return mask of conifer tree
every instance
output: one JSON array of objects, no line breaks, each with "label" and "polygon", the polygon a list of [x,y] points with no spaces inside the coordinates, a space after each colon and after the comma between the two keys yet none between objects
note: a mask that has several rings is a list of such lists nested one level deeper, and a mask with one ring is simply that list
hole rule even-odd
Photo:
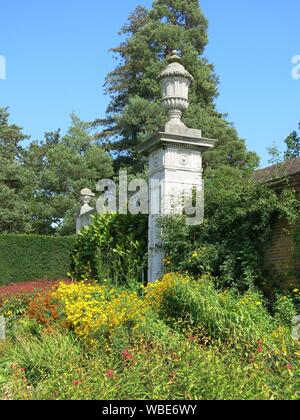
[{"label": "conifer tree", "polygon": [[166,120],[166,114],[160,103],[160,90],[157,76],[167,64],[166,59],[170,51],[177,49],[181,55],[185,66],[195,79],[190,94],[190,106],[184,115],[185,122],[189,127],[202,129],[205,137],[217,138],[219,142],[216,150],[207,152],[205,156],[205,164],[215,167],[223,163],[246,168],[254,168],[258,162],[257,154],[247,151],[245,142],[239,138],[233,126],[227,122],[226,117],[218,113],[215,106],[215,100],[218,95],[218,81],[212,65],[206,60],[204,53],[208,40],[207,32],[208,24],[199,6],[198,0],[155,0],[150,10],[140,6],[133,12],[120,34],[126,38],[121,45],[111,50],[118,60],[118,66],[106,77],[105,92],[111,96],[111,101],[107,110],[106,118],[95,122],[100,129],[99,138],[109,145],[110,150],[117,156],[116,166],[132,166],[136,172],[143,169],[144,160],[137,154],[137,147],[146,137],[159,129]]},{"label": "conifer tree", "polygon": [[[287,149],[284,156],[286,161],[287,160],[292,159],[298,157],[300,157],[300,137],[297,132],[298,131],[294,131],[286,138],[285,142]],[[300,128],[300,123],[299,125],[299,130]]]},{"label": "conifer tree", "polygon": [[8,108],[0,108],[0,233],[25,232],[30,232],[30,207],[28,202],[28,198],[31,194],[33,173],[30,167],[24,167],[23,163],[25,151],[21,143],[29,137],[24,135],[20,127],[9,122],[9,113]]}]

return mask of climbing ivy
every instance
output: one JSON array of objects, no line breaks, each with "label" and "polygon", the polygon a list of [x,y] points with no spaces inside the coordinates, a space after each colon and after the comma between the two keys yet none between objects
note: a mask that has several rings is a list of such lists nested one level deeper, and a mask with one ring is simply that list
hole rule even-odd
[{"label": "climbing ivy", "polygon": [[[233,286],[240,290],[245,290],[255,286],[263,288],[267,280],[264,276],[264,246],[271,236],[274,223],[281,218],[286,220],[291,226],[295,225],[299,212],[299,202],[293,190],[287,186],[280,190],[271,189],[266,185],[255,181],[252,174],[237,169],[224,166],[214,170],[207,170],[205,174],[205,219],[203,224],[199,226],[187,226],[184,217],[172,218],[166,218],[161,221],[164,238],[163,247],[166,254],[166,270],[186,272],[195,276],[201,276],[209,274],[214,276],[219,286],[224,287],[229,287]],[[298,236],[298,244],[300,244],[300,236]]]}]

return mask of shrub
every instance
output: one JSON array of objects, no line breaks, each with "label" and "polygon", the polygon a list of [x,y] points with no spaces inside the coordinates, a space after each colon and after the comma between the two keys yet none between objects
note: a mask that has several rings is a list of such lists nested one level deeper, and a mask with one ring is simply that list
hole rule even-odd
[{"label": "shrub", "polygon": [[75,278],[80,279],[108,279],[115,284],[121,284],[133,282],[142,279],[146,264],[147,246],[147,219],[143,216],[119,215],[96,215],[91,225],[86,227],[81,230],[76,240],[72,255],[72,273]]},{"label": "shrub", "polygon": [[274,221],[284,217],[293,226],[299,215],[299,202],[293,190],[275,191],[265,185],[255,182],[252,175],[232,167],[221,167],[214,170],[205,170],[205,219],[203,224],[199,226],[187,226],[184,217],[171,217],[163,218],[161,222],[163,230],[163,249],[169,262],[166,268],[167,271],[178,271],[200,276],[208,272],[218,279],[218,284],[224,288],[233,286],[242,292],[256,285],[262,289],[264,285],[263,264],[264,245],[270,236]]},{"label": "shrub", "polygon": [[0,235],[0,264],[1,270],[0,285],[5,285],[10,283],[23,282],[27,280],[50,279],[52,280],[65,278],[70,270],[70,265],[71,261],[70,257],[71,251],[74,241],[74,237],[53,237],[34,235],[20,235],[11,234],[7,235]]},{"label": "shrub", "polygon": [[185,276],[178,274],[167,274],[161,281],[147,286],[145,299],[149,304],[171,327],[190,335],[194,335],[203,341],[224,342],[242,351],[251,352],[256,351],[260,343],[269,348],[275,350],[282,347],[283,334],[285,342],[285,348],[292,346],[291,333],[291,318],[289,327],[282,329],[280,338],[277,332],[277,324],[265,307],[262,296],[259,292],[251,291],[241,295],[232,290],[218,291],[210,281],[194,281]]},{"label": "shrub", "polygon": [[26,313],[31,297],[30,295],[26,295],[26,296],[6,298],[0,302],[0,316],[3,316],[5,318],[7,327],[12,327],[16,321],[20,318]]},{"label": "shrub", "polygon": [[278,295],[275,304],[274,303],[275,318],[279,325],[286,325],[290,326],[293,318],[297,315],[296,306],[295,308],[294,300],[291,296],[285,295]]}]

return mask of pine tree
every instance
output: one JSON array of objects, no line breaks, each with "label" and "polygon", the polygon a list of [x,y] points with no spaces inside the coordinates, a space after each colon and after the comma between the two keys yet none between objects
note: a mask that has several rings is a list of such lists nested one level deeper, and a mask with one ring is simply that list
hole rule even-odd
[{"label": "pine tree", "polygon": [[25,168],[23,163],[25,151],[21,143],[29,137],[24,135],[21,128],[14,124],[10,124],[9,119],[9,113],[7,108],[0,108],[0,233],[23,232],[30,232],[31,228],[30,221],[30,207],[28,198],[31,194],[33,173],[30,167]]},{"label": "pine tree", "polygon": [[170,51],[176,49],[180,52],[185,66],[195,79],[190,95],[190,107],[184,116],[185,123],[192,128],[201,128],[205,137],[217,138],[220,142],[214,151],[205,153],[205,163],[213,167],[223,163],[245,167],[256,167],[258,160],[256,154],[247,151],[244,141],[239,138],[233,126],[227,122],[225,116],[218,113],[215,107],[215,100],[218,94],[218,81],[212,65],[208,63],[203,54],[208,41],[207,32],[208,23],[199,7],[198,0],[155,0],[151,11],[139,6],[130,17],[126,25],[122,28],[121,33],[126,39],[119,47],[111,49],[118,60],[117,68],[107,75],[105,88],[111,99],[105,119],[96,121],[95,125],[101,126],[100,139],[108,144],[111,151],[117,155],[116,166],[132,165],[135,171],[143,170],[144,161],[137,153],[137,146],[149,135],[158,130],[166,120],[166,114],[160,103],[160,92],[157,76],[167,64],[166,59]]}]

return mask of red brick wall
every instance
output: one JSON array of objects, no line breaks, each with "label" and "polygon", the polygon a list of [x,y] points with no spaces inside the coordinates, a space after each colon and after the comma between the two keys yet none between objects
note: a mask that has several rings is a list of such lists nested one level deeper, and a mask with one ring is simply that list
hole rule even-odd
[{"label": "red brick wall", "polygon": [[[289,226],[287,222],[283,220],[278,220],[274,227],[272,236],[270,240],[266,245],[264,258],[267,281],[269,283],[268,278],[275,283],[276,286],[280,286],[285,288],[300,287],[300,251],[295,243],[295,234],[296,228],[300,233],[300,220],[298,227],[294,226]],[[293,185],[298,192],[300,200],[300,182],[299,177],[295,177]]]},{"label": "red brick wall", "polygon": [[300,285],[300,280],[299,276],[300,270],[300,260],[297,255],[294,238],[294,229],[288,225],[287,221],[281,220],[275,224],[271,240],[266,244],[264,259],[265,257],[265,263],[266,275],[271,277],[273,281],[286,288],[298,286]]}]

